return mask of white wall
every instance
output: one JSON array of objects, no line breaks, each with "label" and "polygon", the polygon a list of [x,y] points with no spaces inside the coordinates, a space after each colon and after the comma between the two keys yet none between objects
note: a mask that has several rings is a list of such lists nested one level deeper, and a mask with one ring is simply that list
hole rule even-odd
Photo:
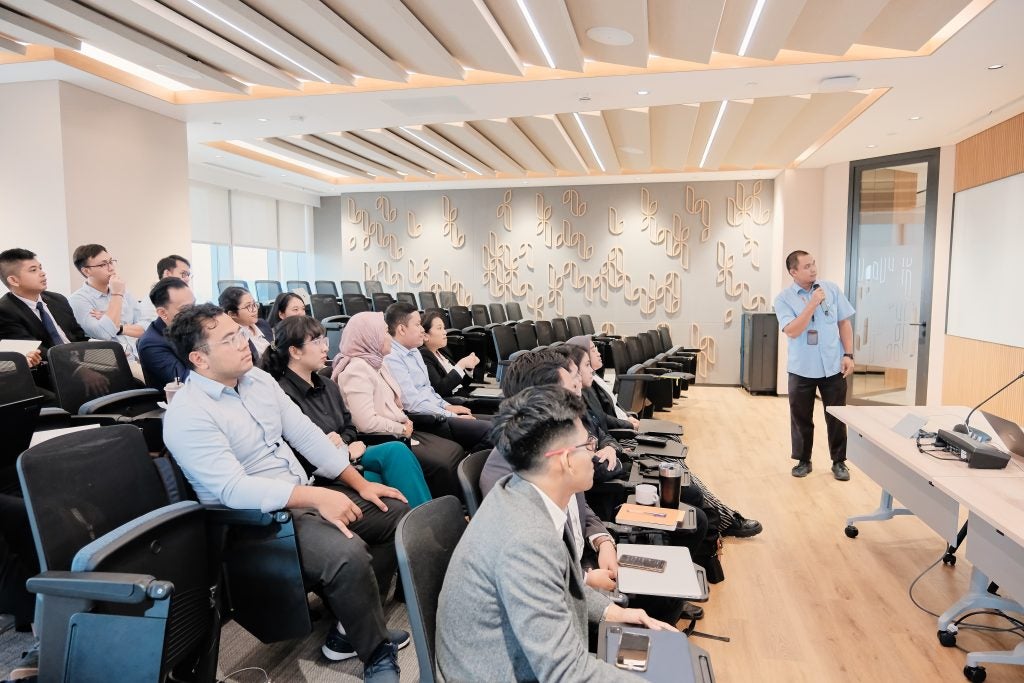
[{"label": "white wall", "polygon": [[66,208],[60,127],[59,90],[57,81],[0,84],[0,236],[0,250],[18,247],[36,252],[48,274],[49,288],[66,293],[71,285],[68,267],[70,259],[66,235]]}]

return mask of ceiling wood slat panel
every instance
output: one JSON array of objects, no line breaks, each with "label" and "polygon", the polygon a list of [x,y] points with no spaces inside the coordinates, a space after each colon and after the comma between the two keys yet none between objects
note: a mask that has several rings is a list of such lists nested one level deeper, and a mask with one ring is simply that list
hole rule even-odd
[{"label": "ceiling wood slat panel", "polygon": [[413,13],[440,41],[455,58],[466,67],[518,76],[523,74],[523,66],[518,56],[483,0],[448,0],[442,3],[435,0],[403,0],[405,4]]},{"label": "ceiling wood slat panel", "polygon": [[697,105],[667,105],[653,107],[649,110],[651,133],[652,162],[655,168],[681,170],[688,166],[687,159],[699,110]]},{"label": "ceiling wood slat panel", "polygon": [[891,0],[856,42],[890,48],[916,51],[971,2],[971,0]]},{"label": "ceiling wood slat panel", "polygon": [[524,132],[510,118],[471,121],[470,125],[477,130],[511,158],[520,166],[528,171],[549,175],[555,173],[555,168],[551,162]]},{"label": "ceiling wood slat panel", "polygon": [[[714,170],[719,168],[733,144],[737,135],[742,127],[753,106],[753,101],[742,101],[730,100],[723,115],[713,142],[706,158],[703,168],[709,170]],[[703,148],[699,151],[703,154]]]},{"label": "ceiling wood slat panel", "polygon": [[27,47],[20,43],[0,35],[0,51],[18,55],[25,55],[27,52]]},{"label": "ceiling wood slat panel", "polygon": [[757,0],[728,0],[724,9],[715,42],[715,51],[727,54],[737,54],[753,11],[756,5]]},{"label": "ceiling wood slat panel", "polygon": [[[648,32],[647,0],[566,0],[570,16],[585,57],[597,61],[640,67],[646,67],[650,52]],[[596,27],[607,27],[624,31],[632,37],[632,41],[625,45],[608,45],[595,41],[587,35],[588,30]]]},{"label": "ceiling wood slat panel", "polygon": [[544,155],[559,170],[575,173],[587,173],[587,165],[557,117],[553,114],[514,118],[515,124],[524,132]]},{"label": "ceiling wood slat panel", "polygon": [[442,136],[491,168],[499,172],[510,175],[520,176],[525,174],[525,170],[501,149],[466,122],[434,124],[430,127]]},{"label": "ceiling wood slat panel", "polygon": [[752,168],[760,163],[765,153],[788,125],[810,101],[810,97],[790,96],[761,98],[755,100],[752,108],[723,161],[724,165]]},{"label": "ceiling wood slat panel", "polygon": [[322,138],[311,135],[303,135],[293,138],[288,138],[288,141],[296,145],[353,167],[366,171],[374,176],[379,176],[401,179],[402,175],[393,169],[365,158],[357,154],[341,148]]},{"label": "ceiling wood slat panel", "polygon": [[[559,119],[574,145],[586,162],[591,173],[619,174],[621,170],[612,140],[606,124],[600,111],[558,115]],[[590,141],[584,135],[584,128]]]},{"label": "ceiling wood slat panel", "polygon": [[621,167],[626,170],[643,171],[649,170],[652,164],[650,118],[647,108],[604,110],[603,115]]},{"label": "ceiling wood slat panel", "polygon": [[248,94],[248,87],[224,73],[130,27],[82,5],[66,0],[4,0],[7,6],[42,21],[56,26],[103,50],[190,86],[220,92]]},{"label": "ceiling wood slat panel", "polygon": [[339,132],[335,133],[322,133],[317,135],[341,148],[411,176],[430,178],[434,175],[431,171],[349,132]]},{"label": "ceiling wood slat panel", "polygon": [[398,134],[417,145],[428,148],[431,153],[448,162],[452,162],[453,166],[463,172],[467,172],[479,175],[494,175],[494,170],[459,147],[426,126],[420,125],[407,126],[394,130]]},{"label": "ceiling wood slat panel", "polygon": [[407,81],[406,71],[337,14],[319,0],[291,0],[287,4],[276,0],[246,0],[249,5],[335,63],[360,76],[400,82]]},{"label": "ceiling wood slat panel", "polygon": [[322,167],[337,174],[349,177],[363,179],[372,179],[372,175],[362,170],[316,153],[296,145],[289,141],[277,138],[268,138],[248,143],[254,146],[258,147],[300,163],[307,163]]},{"label": "ceiling wood slat panel", "polygon": [[81,41],[67,33],[0,6],[0,32],[17,41],[42,45],[81,50]]},{"label": "ceiling wood slat panel", "polygon": [[648,0],[650,50],[653,55],[706,64],[710,61],[726,2],[725,0]]},{"label": "ceiling wood slat panel", "polygon": [[827,2],[808,2],[784,46],[789,49],[832,55],[843,55],[854,44],[878,16],[889,0],[831,0]]},{"label": "ceiling wood slat panel", "polygon": [[357,131],[359,136],[394,153],[411,161],[436,174],[454,177],[460,177],[464,175],[463,171],[444,161],[388,129],[377,128]]},{"label": "ceiling wood slat panel", "polygon": [[437,39],[409,10],[400,0],[323,0],[327,5],[344,18],[364,36],[407,70],[417,73],[462,80],[465,71]]},{"label": "ceiling wood slat panel", "polygon": [[165,4],[255,55],[300,79],[339,84],[353,84],[353,73],[324,56],[296,37],[239,0],[202,0],[203,11],[186,0],[162,0]]},{"label": "ceiling wood slat panel", "polygon": [[712,129],[718,114],[721,103],[717,101],[700,103],[687,156],[687,167],[694,168],[698,167]]},{"label": "ceiling wood slat panel", "polygon": [[198,58],[244,82],[296,90],[300,85],[298,80],[237,46],[182,15],[154,0],[90,0],[90,4],[109,15],[116,15],[135,28],[157,36],[186,53]]},{"label": "ceiling wood slat panel", "polygon": [[770,60],[775,59],[780,49],[785,45],[786,41],[797,22],[808,0],[773,0],[765,4],[744,56]]},{"label": "ceiling wood slat panel", "polygon": [[[529,64],[579,72],[583,72],[583,55],[564,0],[484,0],[521,59]],[[520,1],[528,10],[548,52],[546,57],[519,5]]]},{"label": "ceiling wood slat panel", "polygon": [[841,92],[839,93],[819,93],[813,95],[808,103],[782,132],[771,147],[766,151],[761,161],[767,166],[782,166],[791,162],[867,96],[856,92]]}]

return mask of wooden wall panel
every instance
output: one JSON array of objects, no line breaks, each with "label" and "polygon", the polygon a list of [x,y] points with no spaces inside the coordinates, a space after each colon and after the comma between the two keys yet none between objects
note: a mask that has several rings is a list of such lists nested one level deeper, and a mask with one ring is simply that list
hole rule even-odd
[{"label": "wooden wall panel", "polygon": [[956,147],[955,193],[967,189],[1013,175],[1024,172],[1024,114],[1020,114],[960,142]]},{"label": "wooden wall panel", "polygon": [[[943,404],[973,406],[995,391],[1024,369],[1024,348],[1008,346],[947,335],[944,367]],[[987,404],[985,410],[1013,420],[1019,424],[1024,424],[1024,379]]]},{"label": "wooden wall panel", "polygon": [[[947,335],[945,339],[943,388],[942,399],[944,404],[975,405],[1024,369],[1024,348],[1004,345]],[[1024,113],[962,141],[956,146],[955,191],[957,192],[1024,172]],[[1024,425],[1024,379],[985,407],[989,411]]]}]

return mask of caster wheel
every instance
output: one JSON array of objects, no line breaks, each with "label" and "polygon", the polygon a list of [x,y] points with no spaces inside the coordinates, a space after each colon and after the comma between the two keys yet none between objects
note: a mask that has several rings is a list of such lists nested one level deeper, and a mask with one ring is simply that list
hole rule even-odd
[{"label": "caster wheel", "polygon": [[943,564],[947,566],[955,566],[957,559],[956,555],[950,553],[946,553],[942,559]]},{"label": "caster wheel", "polygon": [[963,671],[966,678],[973,683],[982,683],[986,678],[986,671],[984,667],[980,666],[976,667],[966,666]]},{"label": "caster wheel", "polygon": [[845,529],[845,533],[847,537],[852,539],[858,537],[859,531],[857,527],[853,525],[848,525]]},{"label": "caster wheel", "polygon": [[957,639],[957,634],[946,630],[939,630],[937,633],[938,639],[941,645],[945,647],[955,647]]}]

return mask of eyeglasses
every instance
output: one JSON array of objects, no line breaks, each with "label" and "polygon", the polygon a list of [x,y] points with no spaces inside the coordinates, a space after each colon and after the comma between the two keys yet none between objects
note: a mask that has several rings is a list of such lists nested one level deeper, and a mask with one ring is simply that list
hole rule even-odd
[{"label": "eyeglasses", "polygon": [[578,450],[585,450],[592,453],[596,451],[598,441],[596,436],[589,436],[585,443],[574,446],[549,451],[544,453],[542,457],[557,457]]},{"label": "eyeglasses", "polygon": [[325,336],[322,336],[309,340],[303,343],[303,346],[309,344],[317,344],[324,347],[328,346],[328,340]]},{"label": "eyeglasses", "polygon": [[258,311],[259,305],[255,302],[249,302],[251,303],[239,306],[240,309],[244,309],[250,311]]},{"label": "eyeglasses", "polygon": [[190,277],[192,273],[191,272],[186,270],[179,273],[177,277],[181,279],[190,278]]},{"label": "eyeglasses", "polygon": [[117,259],[112,258],[105,261],[96,264],[83,266],[83,268],[89,269],[94,268],[112,268],[116,266],[118,262]]},{"label": "eyeglasses", "polygon": [[208,352],[212,351],[213,347],[224,345],[233,345],[235,349],[239,350],[246,346],[248,341],[241,326],[236,332],[224,339],[213,343],[205,343],[196,347],[197,351],[204,349]]}]

